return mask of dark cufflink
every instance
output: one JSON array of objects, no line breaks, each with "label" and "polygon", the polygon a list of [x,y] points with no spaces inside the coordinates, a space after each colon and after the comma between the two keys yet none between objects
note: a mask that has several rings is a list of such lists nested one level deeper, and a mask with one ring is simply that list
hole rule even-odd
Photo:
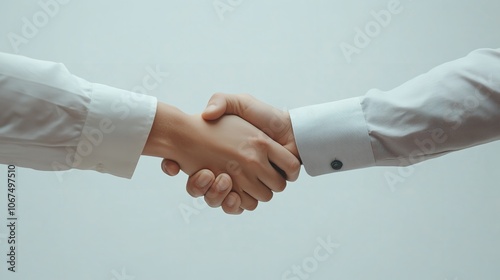
[{"label": "dark cufflink", "polygon": [[331,167],[335,170],[339,170],[343,167],[343,163],[342,162],[338,160],[335,160],[331,162]]}]

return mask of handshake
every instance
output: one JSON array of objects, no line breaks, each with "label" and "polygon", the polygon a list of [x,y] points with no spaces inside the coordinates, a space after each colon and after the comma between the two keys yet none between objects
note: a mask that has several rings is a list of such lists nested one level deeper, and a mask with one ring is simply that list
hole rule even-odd
[{"label": "handshake", "polygon": [[286,188],[286,181],[295,181],[298,177],[301,164],[294,138],[290,117],[288,113],[277,109],[256,99],[249,95],[233,95],[216,93],[210,100],[204,112],[200,115],[188,115],[169,105],[158,102],[156,117],[142,154],[164,158],[161,169],[168,175],[174,176],[181,170],[190,176],[187,183],[187,192],[194,197],[204,196],[209,207],[221,207],[227,214],[239,214],[246,210],[254,210],[260,201],[266,202],[272,199],[274,192],[281,192]]}]

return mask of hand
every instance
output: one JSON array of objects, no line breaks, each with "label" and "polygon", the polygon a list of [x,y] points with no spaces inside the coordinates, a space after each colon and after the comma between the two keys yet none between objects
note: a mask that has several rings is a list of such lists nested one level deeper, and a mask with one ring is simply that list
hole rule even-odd
[{"label": "hand", "polygon": [[143,154],[170,158],[175,161],[186,174],[191,175],[197,171],[205,168],[218,175],[224,173],[228,175],[221,175],[216,181],[219,187],[225,186],[224,191],[233,190],[239,197],[242,209],[252,210],[257,207],[257,201],[269,201],[273,195],[273,191],[279,192],[285,188],[286,182],[280,173],[275,170],[274,165],[280,168],[288,177],[297,178],[300,167],[299,161],[287,150],[249,123],[236,116],[228,116],[212,121],[205,121],[198,115],[189,116],[168,105],[159,103],[156,117],[147,142]]},{"label": "hand", "polygon": [[[237,115],[244,119],[263,131],[273,139],[282,145],[292,153],[299,159],[298,151],[296,146],[290,119],[288,112],[281,111],[252,97],[253,96],[242,94],[234,95],[217,93],[212,96],[202,116],[205,120],[214,120],[225,114],[232,114]],[[221,206],[226,213],[233,214],[238,214],[242,212],[240,208],[241,199],[237,193],[230,192],[224,187],[231,184],[230,177],[226,174],[222,174],[217,177],[209,170],[204,169],[198,172],[190,177],[187,183],[187,190],[193,197],[204,196],[206,201],[210,206],[215,207]],[[173,176],[179,172],[179,167],[176,162],[166,159],[162,163],[162,168],[166,174]],[[298,177],[289,176],[287,179],[293,181]]]}]

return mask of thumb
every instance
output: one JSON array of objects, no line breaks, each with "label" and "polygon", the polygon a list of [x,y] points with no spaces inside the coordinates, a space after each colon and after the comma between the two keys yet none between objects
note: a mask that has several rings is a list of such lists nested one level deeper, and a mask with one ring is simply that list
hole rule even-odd
[{"label": "thumb", "polygon": [[215,120],[219,118],[226,113],[227,104],[226,95],[226,94],[215,93],[210,99],[207,106],[202,114],[203,119],[208,120]]},{"label": "thumb", "polygon": [[180,167],[177,162],[167,159],[163,159],[162,164],[161,162],[161,167],[164,173],[165,173],[170,176],[174,176],[178,174],[180,170]]}]

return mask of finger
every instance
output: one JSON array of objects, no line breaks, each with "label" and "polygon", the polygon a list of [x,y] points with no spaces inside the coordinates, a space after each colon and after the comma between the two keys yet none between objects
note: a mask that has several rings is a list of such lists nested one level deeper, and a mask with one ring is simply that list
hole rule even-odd
[{"label": "finger", "polygon": [[260,129],[264,131],[272,138],[277,135],[278,135],[287,127],[286,118],[285,119],[286,113],[247,94],[233,94],[215,93],[211,98],[205,111],[201,116],[206,120],[214,120],[219,118],[224,114],[233,114],[239,116]]},{"label": "finger", "polygon": [[[287,175],[276,165],[269,161],[269,151],[274,149],[283,150],[290,154],[286,149],[278,144],[267,136],[260,133],[260,136],[252,139],[251,141],[251,145],[254,149],[254,156],[252,157],[255,161],[253,162],[254,166],[253,169],[257,175],[259,181],[269,189],[276,192],[280,192],[284,190],[286,186],[286,179]],[[254,194],[249,192],[249,193],[259,200]],[[274,150],[273,153],[277,153]]]},{"label": "finger", "polygon": [[177,163],[177,162],[167,159],[163,159],[162,164],[161,162],[161,167],[164,173],[165,173],[170,176],[174,176],[178,174],[180,171],[180,167]]},{"label": "finger", "polygon": [[236,175],[232,177],[237,180],[233,186],[233,190],[237,192],[241,197],[242,203],[246,205],[245,199],[246,195],[250,196],[258,201],[266,202],[271,200],[273,196],[273,193],[269,187],[261,182],[258,177],[247,177],[251,179],[250,180],[243,176],[236,176]]},{"label": "finger", "polygon": [[274,166],[269,162],[266,162],[267,167],[261,170],[258,175],[258,179],[266,186],[271,190],[275,192],[281,192],[285,189],[286,185],[285,174],[278,171],[279,168]]},{"label": "finger", "polygon": [[272,191],[267,185],[263,184],[260,180],[256,180],[256,181],[252,186],[245,189],[246,193],[254,198],[259,201],[266,202],[270,201],[271,200],[273,196],[273,192]]},{"label": "finger", "polygon": [[239,116],[253,125],[262,131],[274,140],[283,145],[289,150],[299,159],[299,156],[293,134],[289,113],[278,109],[257,99],[250,95],[246,94],[230,94],[216,93],[211,98],[205,111],[201,116],[206,120],[215,120],[226,114],[231,114]]},{"label": "finger", "polygon": [[205,169],[200,171],[190,176],[187,182],[186,187],[187,192],[193,197],[197,197],[204,196],[214,181],[216,176],[209,170]]},{"label": "finger", "polygon": [[273,141],[268,141],[270,142],[270,146],[268,151],[269,161],[275,165],[282,171],[286,174],[286,180],[290,181],[294,181],[298,178],[300,171],[301,164],[299,160],[289,151],[279,144]]},{"label": "finger", "polygon": [[205,200],[210,207],[219,207],[230,192],[232,185],[232,181],[228,174],[223,173],[218,175],[214,182],[205,195]]},{"label": "finger", "polygon": [[206,120],[215,120],[219,118],[226,113],[226,94],[217,93],[213,95],[212,96],[207,105],[207,106],[202,114],[202,117]]},{"label": "finger", "polygon": [[222,208],[225,213],[230,214],[237,215],[241,214],[244,210],[240,207],[241,205],[241,199],[239,195],[235,192],[230,192],[226,197],[222,203]]},{"label": "finger", "polygon": [[241,205],[240,207],[245,210],[251,211],[255,210],[258,205],[258,201],[253,197],[244,191],[238,193],[241,199]]}]

